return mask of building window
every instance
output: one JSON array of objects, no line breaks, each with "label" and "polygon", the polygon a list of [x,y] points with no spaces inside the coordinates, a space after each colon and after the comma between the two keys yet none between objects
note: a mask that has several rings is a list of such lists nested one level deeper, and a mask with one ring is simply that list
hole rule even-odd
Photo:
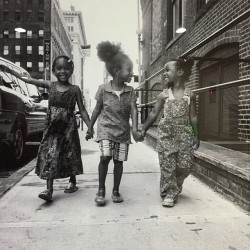
[{"label": "building window", "polygon": [[21,0],[15,0],[15,4],[20,5],[21,4]]},{"label": "building window", "polygon": [[31,70],[32,68],[32,62],[27,62],[27,69]]},{"label": "building window", "polygon": [[9,17],[9,11],[3,11],[3,21],[8,21]]},{"label": "building window", "polygon": [[20,55],[20,45],[16,45],[15,48],[15,53],[16,55]]},{"label": "building window", "polygon": [[15,62],[15,66],[16,65],[20,67],[20,62]]},{"label": "building window", "polygon": [[[201,94],[201,99],[199,96],[199,107],[201,114],[207,114],[199,116],[200,122],[200,135],[202,140],[209,141],[224,141],[224,140],[233,142],[238,140],[239,122],[240,117],[239,96],[239,88],[236,86],[225,89],[216,90],[212,88],[212,86],[220,83],[224,83],[237,80],[239,79],[239,65],[238,61],[239,57],[239,44],[224,44],[220,47],[218,47],[204,56],[214,58],[227,58],[227,60],[215,62],[216,61],[206,61],[202,62],[198,65],[200,76],[199,87],[210,87],[210,90]],[[225,147],[230,147],[230,142],[226,145],[222,145]]]},{"label": "building window", "polygon": [[15,32],[15,38],[20,39],[21,35],[21,33],[19,32]]},{"label": "building window", "polygon": [[44,70],[44,63],[42,62],[38,62],[38,68],[39,72],[43,72]]},{"label": "building window", "polygon": [[18,10],[16,10],[15,13],[15,21],[21,21],[21,12]]},{"label": "building window", "polygon": [[32,38],[32,32],[33,31],[29,30],[27,32],[27,38]]},{"label": "building window", "polygon": [[44,12],[43,11],[39,11],[38,14],[38,20],[39,22],[43,22],[44,20]]},{"label": "building window", "polygon": [[186,0],[173,0],[172,3],[172,14],[173,20],[172,18],[173,26],[173,39],[176,35],[176,30],[179,28],[184,27],[185,23],[184,24],[185,19],[186,7]]},{"label": "building window", "polygon": [[208,0],[197,0],[197,12],[199,10],[210,1]]},{"label": "building window", "polygon": [[9,4],[9,0],[4,0],[4,4],[7,4],[5,5]]},{"label": "building window", "polygon": [[71,17],[71,23],[75,22],[74,21],[74,17]]},{"label": "building window", "polygon": [[27,14],[26,19],[28,21],[32,21],[32,11],[31,10],[27,10]]},{"label": "building window", "polygon": [[27,54],[32,54],[32,46],[27,46]]},{"label": "building window", "polygon": [[44,55],[44,47],[42,46],[38,46],[38,54],[40,55]]},{"label": "building window", "polygon": [[44,35],[44,30],[39,30],[39,34],[38,32],[39,36],[39,37],[43,37]]},{"label": "building window", "polygon": [[9,36],[9,31],[6,29],[4,29],[3,34],[5,38],[8,38]]},{"label": "building window", "polygon": [[70,31],[70,26],[68,26],[68,31]]},{"label": "building window", "polygon": [[4,48],[3,55],[8,55],[9,53],[9,46],[5,45]]},{"label": "building window", "polygon": [[69,31],[73,32],[74,28],[75,27],[71,26],[71,30]]}]

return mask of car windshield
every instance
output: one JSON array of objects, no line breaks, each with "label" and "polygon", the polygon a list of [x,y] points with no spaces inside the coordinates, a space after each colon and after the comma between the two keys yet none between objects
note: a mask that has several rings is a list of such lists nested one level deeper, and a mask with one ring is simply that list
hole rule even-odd
[{"label": "car windshield", "polygon": [[12,89],[13,87],[12,88],[13,83],[12,78],[11,80],[10,74],[9,74],[5,72],[0,71],[0,78],[1,76],[3,80],[3,84],[4,86]]},{"label": "car windshield", "polygon": [[35,97],[39,97],[39,93],[37,87],[33,85],[29,84],[28,86],[27,84],[28,91],[30,95],[30,97],[34,98]]}]

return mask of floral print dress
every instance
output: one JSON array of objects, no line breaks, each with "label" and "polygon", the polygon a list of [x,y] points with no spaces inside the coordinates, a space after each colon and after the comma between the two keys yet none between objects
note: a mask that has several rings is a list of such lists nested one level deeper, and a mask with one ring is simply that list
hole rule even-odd
[{"label": "floral print dress", "polygon": [[164,114],[163,118],[160,121],[158,128],[158,137],[157,148],[161,172],[160,187],[160,194],[162,198],[168,197],[175,199],[181,191],[184,180],[190,173],[192,163],[193,151],[192,147],[193,139],[193,130],[189,118],[190,96],[190,90],[186,88],[182,99],[175,99],[170,88],[163,91],[165,97]]},{"label": "floral print dress", "polygon": [[49,104],[46,122],[46,126],[38,153],[38,158],[35,172],[40,178],[45,179],[51,178],[55,179],[68,177],[73,175],[83,174],[83,169],[81,157],[81,149],[79,137],[76,120],[74,113],[76,102],[76,94],[78,86],[72,85],[67,91],[61,92],[57,90],[56,85],[58,83],[52,83],[49,90]]}]

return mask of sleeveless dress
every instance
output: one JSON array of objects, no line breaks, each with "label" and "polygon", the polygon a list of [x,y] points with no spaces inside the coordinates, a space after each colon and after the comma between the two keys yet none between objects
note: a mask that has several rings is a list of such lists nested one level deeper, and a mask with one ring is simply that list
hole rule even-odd
[{"label": "sleeveless dress", "polygon": [[171,88],[163,90],[165,98],[164,115],[161,119],[158,126],[158,137],[157,148],[161,170],[160,189],[160,194],[162,198],[167,197],[175,198],[181,191],[184,180],[190,173],[192,163],[193,151],[192,146],[194,135],[192,127],[190,123],[189,115],[190,101],[190,89],[186,88],[182,99],[174,99]]},{"label": "sleeveless dress", "polygon": [[41,179],[46,179],[51,178],[55,179],[68,177],[74,174],[76,175],[83,174],[83,169],[81,157],[81,149],[76,120],[74,113],[76,102],[76,91],[79,87],[73,84],[67,91],[61,92],[56,89],[56,83],[52,83],[49,89],[49,104],[46,121],[46,126],[38,153],[38,157],[35,172]]}]

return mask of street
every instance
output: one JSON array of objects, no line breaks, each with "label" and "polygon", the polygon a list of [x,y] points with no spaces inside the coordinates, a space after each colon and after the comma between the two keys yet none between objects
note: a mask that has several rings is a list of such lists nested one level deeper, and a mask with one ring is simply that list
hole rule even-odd
[{"label": "street", "polygon": [[7,160],[3,158],[1,163],[0,174],[0,198],[4,191],[5,191],[4,188],[6,182],[8,182],[7,178],[11,177],[11,175],[12,175],[19,170],[20,170],[33,159],[36,157],[39,145],[38,147],[37,142],[36,145],[26,145],[24,156],[19,166],[11,162],[10,163],[9,157],[5,157],[9,160],[7,162]]},{"label": "street", "polygon": [[[97,168],[99,159],[98,144],[92,141],[86,142],[84,138],[84,133],[80,131],[82,150],[82,156],[85,174],[77,177],[79,189],[76,193],[66,194],[62,192],[68,183],[68,179],[56,180],[52,203],[46,203],[36,196],[45,189],[45,182],[39,179],[32,171],[27,175],[0,199],[0,219],[1,249],[135,249],[200,249],[213,249],[220,250],[225,249],[236,250],[249,249],[250,241],[250,230],[249,215],[192,176],[189,176],[184,184],[184,190],[174,208],[162,208],[159,193],[159,171],[157,153],[143,143],[135,143],[131,145],[128,162],[124,165],[124,173],[120,190],[125,200],[122,204],[114,204],[111,200],[111,194],[113,179],[111,163],[107,180],[107,205],[103,207],[96,207],[94,203],[95,194],[98,186]],[[34,166],[35,160],[27,165]]]}]

